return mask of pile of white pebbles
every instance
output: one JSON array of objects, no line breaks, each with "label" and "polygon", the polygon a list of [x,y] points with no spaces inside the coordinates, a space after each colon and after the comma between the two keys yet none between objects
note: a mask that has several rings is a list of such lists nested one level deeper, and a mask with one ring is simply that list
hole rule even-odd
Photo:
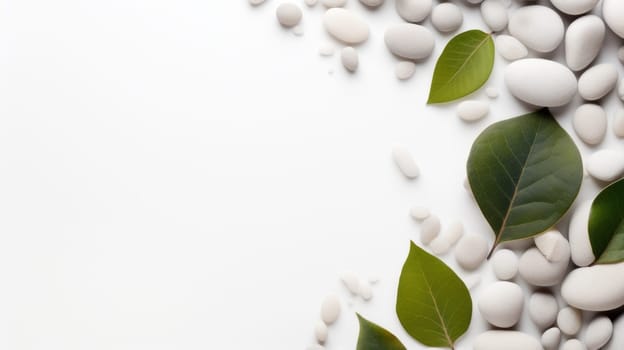
[{"label": "pile of white pebbles", "polygon": [[[488,263],[497,281],[480,287],[476,295],[476,308],[482,317],[496,329],[477,335],[472,344],[474,350],[583,350],[624,350],[624,315],[612,322],[613,310],[624,306],[624,263],[596,265],[587,230],[591,200],[577,206],[568,227],[552,230],[535,238],[510,244],[497,250]],[[624,138],[624,108],[619,104],[610,119],[603,106],[606,97],[614,91],[624,101],[624,80],[619,78],[620,67],[610,63],[593,64],[603,51],[605,39],[612,31],[619,39],[624,38],[624,0],[552,0],[548,1],[512,0],[463,0],[479,10],[483,21],[492,31],[499,56],[510,62],[505,68],[504,79],[508,92],[519,100],[536,107],[560,107],[568,105],[578,96],[584,101],[573,113],[573,127],[579,139],[588,146],[597,147],[605,140],[609,124],[617,137]],[[399,59],[395,71],[397,79],[410,79],[418,63],[432,55],[435,44],[433,31],[420,23],[429,18],[434,29],[442,33],[456,32],[463,23],[462,8],[452,2],[435,3],[431,0],[394,0],[399,23],[388,25],[384,36],[386,48]],[[486,261],[489,245],[484,235],[465,234],[461,221],[453,222],[442,231],[441,219],[424,207],[414,207],[409,214],[421,225],[420,241],[432,253],[442,256],[452,253],[458,265],[465,271],[475,271]],[[357,46],[369,38],[370,27],[359,13],[343,8],[349,0],[319,0],[326,10],[321,24],[329,34],[344,46],[341,52],[341,62],[349,72],[356,72],[359,65]],[[624,176],[624,148],[595,149],[585,163],[587,173],[600,182],[608,183]],[[341,302],[338,296],[330,295],[322,303],[321,318],[315,329],[317,343],[308,349],[322,349],[328,335],[327,327],[339,319]],[[301,36],[302,6],[294,2],[281,2],[276,9],[277,21]],[[457,107],[458,116],[467,121],[480,120],[489,113],[489,102],[465,99]],[[349,273],[342,276],[343,286],[366,302],[372,298],[372,285],[377,280],[363,280]],[[421,171],[407,148],[395,147],[392,154],[398,167],[407,178],[416,179]],[[525,311],[540,332],[539,336],[513,330]],[[385,4],[383,0],[359,0],[367,12]],[[333,45],[320,45],[320,55],[333,55]],[[552,53],[564,45],[564,59],[558,62]],[[500,92],[490,86],[485,94],[494,100]],[[533,293],[527,296],[518,283],[531,285]],[[624,46],[615,54],[624,64]],[[304,0],[305,6],[317,6],[317,0]],[[476,287],[480,280],[467,281],[468,288]],[[265,0],[248,0],[256,7]]]}]

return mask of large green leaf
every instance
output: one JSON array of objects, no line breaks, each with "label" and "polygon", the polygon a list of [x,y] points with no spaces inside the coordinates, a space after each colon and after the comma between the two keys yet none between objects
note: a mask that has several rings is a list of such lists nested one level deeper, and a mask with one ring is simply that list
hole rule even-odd
[{"label": "large green leaf", "polygon": [[621,179],[604,189],[593,202],[591,208],[588,229],[593,252],[597,263],[615,263],[624,261],[624,179]]},{"label": "large green leaf", "polygon": [[479,89],[489,79],[494,63],[494,42],[491,35],[478,30],[470,30],[454,37],[446,46],[436,64],[431,86],[428,104],[449,102],[465,96]]},{"label": "large green leaf", "polygon": [[556,224],[571,206],[579,191],[583,175],[582,161],[579,151],[571,138],[559,125],[546,108],[539,111],[493,124],[480,135],[472,146],[467,165],[468,179],[475,198],[483,214],[494,231],[496,238],[492,250],[500,243],[529,237],[542,233]]},{"label": "large green leaf", "polygon": [[405,346],[401,343],[397,337],[385,329],[365,319],[361,315],[357,314],[360,326],[359,336],[356,350],[406,350]]},{"label": "large green leaf", "polygon": [[443,262],[420,248],[412,242],[409,255],[403,267],[399,283],[396,310],[399,320],[407,332],[414,338],[423,344],[432,347],[445,347],[454,348],[455,341],[466,332],[470,324],[472,313],[472,301],[468,289],[460,278]]}]

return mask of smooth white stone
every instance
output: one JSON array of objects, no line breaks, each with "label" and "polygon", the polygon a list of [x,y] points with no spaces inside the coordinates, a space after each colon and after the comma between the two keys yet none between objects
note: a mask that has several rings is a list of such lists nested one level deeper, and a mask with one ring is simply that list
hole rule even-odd
[{"label": "smooth white stone", "polygon": [[621,0],[603,0],[603,9],[602,13],[605,21],[611,30],[619,36],[619,37],[624,38],[624,2]]},{"label": "smooth white stone", "polygon": [[414,75],[416,68],[416,66],[414,62],[408,61],[401,61],[396,64],[395,69],[395,73],[396,77],[400,80],[406,80],[410,78]]},{"label": "smooth white stone", "polygon": [[602,181],[609,182],[616,180],[624,173],[624,150],[607,149],[603,149],[591,155],[587,163],[587,170],[590,175],[595,178]]},{"label": "smooth white stone", "polygon": [[479,267],[487,257],[488,251],[488,243],[481,235],[469,234],[462,237],[455,248],[455,258],[458,264],[463,268],[467,270],[473,270]]},{"label": "smooth white stone", "polygon": [[338,296],[333,294],[326,296],[321,305],[321,309],[320,316],[321,314],[321,319],[326,325],[330,325],[334,323],[338,318],[341,311],[341,307],[340,300]]},{"label": "smooth white stone", "polygon": [[569,256],[562,260],[557,262],[551,262],[547,260],[537,248],[530,248],[521,256],[519,264],[519,272],[521,277],[530,284],[537,286],[547,287],[556,285],[564,278],[569,262]]},{"label": "smooth white stone", "polygon": [[421,225],[421,233],[420,237],[423,244],[427,245],[433,241],[439,234],[441,226],[440,221],[438,217],[434,215],[431,215],[423,221]]},{"label": "smooth white stone", "polygon": [[541,341],[542,345],[545,350],[557,350],[561,341],[561,332],[558,328],[554,327],[547,330],[542,334]]},{"label": "smooth white stone", "polygon": [[575,265],[580,266],[589,266],[595,259],[589,238],[588,227],[589,216],[592,203],[591,199],[580,204],[575,210],[570,221],[568,233],[571,251],[571,258]]},{"label": "smooth white stone", "polygon": [[504,281],[500,281],[489,285],[482,290],[478,298],[478,307],[480,312],[484,319],[494,326],[502,328],[508,328],[513,326],[519,321],[524,305],[523,293],[521,288],[515,283]]},{"label": "smooth white stone", "polygon": [[510,331],[495,330],[491,331],[487,331],[477,336],[473,344],[473,350],[543,350],[539,341],[527,334],[516,331]]},{"label": "smooth white stone", "polygon": [[324,13],[323,20],[324,26],[327,32],[335,38],[347,44],[358,44],[367,40],[369,36],[369,26],[359,15],[342,8],[331,8]]},{"label": "smooth white stone", "polygon": [[373,296],[373,292],[371,284],[367,281],[361,281],[360,283],[359,290],[359,294],[362,298],[363,300],[367,301],[371,300]]},{"label": "smooth white stone", "polygon": [[356,295],[359,293],[360,287],[360,282],[359,278],[355,273],[348,271],[341,273],[340,279],[343,284],[352,295]]},{"label": "smooth white stone", "polygon": [[583,142],[590,145],[596,145],[601,143],[605,138],[607,130],[607,118],[606,113],[601,106],[594,104],[585,104],[578,107],[575,112],[573,118],[573,126],[576,133]]},{"label": "smooth white stone", "polygon": [[526,239],[521,239],[502,243],[499,247],[516,251],[521,251],[523,252],[529,248],[532,247],[534,242],[532,238],[528,238]]},{"label": "smooth white stone", "polygon": [[430,242],[429,247],[432,252],[434,254],[439,256],[444,255],[450,251],[451,245],[446,236],[440,235]]},{"label": "smooth white stone", "polygon": [[605,25],[600,17],[593,15],[588,15],[577,19],[570,24],[566,33],[565,42],[565,50],[566,62],[570,69],[577,71],[581,70],[588,66],[595,59],[602,48],[606,31]]},{"label": "smooth white stone", "polygon": [[252,5],[256,6],[261,4],[265,2],[265,0],[249,0],[249,3]]},{"label": "smooth white stone", "polygon": [[620,107],[616,110],[616,111],[614,115],[613,124],[613,131],[616,136],[620,138],[624,138],[624,109]]},{"label": "smooth white stone", "polygon": [[346,5],[347,1],[348,0],[321,0],[321,2],[325,7],[329,8],[342,7]]},{"label": "smooth white stone", "polygon": [[396,164],[403,174],[408,178],[412,179],[418,177],[420,173],[420,171],[412,155],[407,148],[400,146],[396,146],[393,150],[393,158]]},{"label": "smooth white stone", "polygon": [[323,343],[327,340],[328,334],[328,328],[326,324],[322,321],[318,321],[315,326],[314,330],[316,339],[319,343]]},{"label": "smooth white stone", "polygon": [[357,51],[352,47],[344,47],[341,52],[341,62],[347,71],[351,72],[355,72],[358,68],[359,64],[359,57]]},{"label": "smooth white stone", "polygon": [[499,92],[497,88],[493,87],[489,87],[485,89],[486,95],[486,96],[491,99],[495,99],[499,96]]},{"label": "smooth white stone", "polygon": [[552,229],[534,238],[536,246],[548,261],[556,262],[570,257],[570,245],[563,235],[557,230]]},{"label": "smooth white stone", "polygon": [[564,25],[560,16],[553,10],[545,6],[536,5],[521,7],[513,12],[510,17],[508,27],[510,34],[519,40],[528,47],[540,53],[545,53],[554,51],[561,43],[564,37]]},{"label": "smooth white stone", "polygon": [[508,22],[508,18],[507,9],[505,5],[502,1],[498,0],[485,0],[481,5],[481,15],[483,20],[490,29],[494,32],[498,32],[504,30],[507,26]]},{"label": "smooth white stone", "polygon": [[604,64],[599,64],[590,68],[583,73],[579,79],[578,84],[579,93],[585,100],[594,101],[599,99],[605,96],[614,89],[617,84],[618,78],[618,73],[615,67],[612,64],[606,63]]},{"label": "smooth white stone", "polygon": [[368,7],[378,7],[382,5],[385,1],[386,0],[360,0],[360,2],[364,5]]},{"label": "smooth white stone", "polygon": [[285,27],[293,27],[297,25],[301,20],[302,16],[302,12],[300,8],[296,4],[288,2],[289,3],[283,3],[278,6],[276,10],[276,16],[280,24]]},{"label": "smooth white stone", "polygon": [[439,31],[443,33],[453,32],[460,28],[463,22],[463,14],[458,6],[452,3],[449,2],[445,3],[441,3],[435,6],[432,11],[431,18],[432,25]]},{"label": "smooth white stone", "polygon": [[555,107],[562,106],[570,102],[577,92],[577,83],[575,75],[566,67],[558,63],[549,60],[529,58],[516,61],[508,65],[505,72],[505,82],[512,95],[521,100],[534,105],[544,107]]},{"label": "smooth white stone", "polygon": [[491,259],[490,259],[492,266],[494,274],[499,280],[509,280],[514,279],[518,272],[519,259],[513,251],[506,249],[500,249],[494,253]]},{"label": "smooth white stone", "polygon": [[528,310],[530,318],[539,329],[544,329],[554,324],[557,318],[559,310],[558,304],[556,298],[551,294],[537,292],[532,294],[529,300]]},{"label": "smooth white stone", "polygon": [[396,0],[396,9],[398,13],[405,21],[415,23],[423,21],[430,14],[432,10],[432,0]]},{"label": "smooth white stone", "polygon": [[595,7],[599,0],[551,0],[552,5],[554,6],[562,12],[571,15],[579,15],[591,11]]},{"label": "smooth white stone", "polygon": [[528,50],[524,44],[523,44],[517,39],[509,35],[502,34],[497,36],[495,41],[495,45],[500,55],[505,59],[509,61],[513,61],[524,58],[528,56]]},{"label": "smooth white stone", "polygon": [[300,36],[304,35],[304,30],[303,26],[299,24],[300,25],[296,25],[298,26],[293,27],[292,31],[296,36]]},{"label": "smooth white stone", "polygon": [[430,56],[433,50],[435,43],[434,37],[430,30],[423,26],[415,24],[405,23],[391,25],[386,31],[384,36],[385,44],[392,53],[400,57],[408,59],[422,59]]},{"label": "smooth white stone", "polygon": [[604,316],[600,316],[590,322],[586,330],[584,338],[584,342],[588,349],[589,350],[596,350],[600,349],[609,342],[612,336],[613,332],[613,323],[609,318]]},{"label": "smooth white stone", "polygon": [[561,349],[562,350],[587,350],[586,346],[583,343],[577,339],[569,339],[562,344]]},{"label": "smooth white stone", "polygon": [[459,221],[453,221],[444,232],[444,235],[447,239],[450,245],[452,246],[454,245],[460,240],[464,233],[464,228],[463,224]]},{"label": "smooth white stone", "polygon": [[489,112],[489,103],[483,101],[471,100],[467,100],[460,103],[457,108],[457,115],[463,120],[467,122],[472,122],[480,120],[484,118]]},{"label": "smooth white stone", "polygon": [[613,334],[611,340],[608,345],[603,350],[620,350],[624,349],[624,315],[617,317],[614,323],[613,328]]},{"label": "smooth white stone", "polygon": [[431,213],[429,209],[424,207],[419,206],[415,206],[410,209],[410,215],[413,219],[417,221],[421,221],[429,217]]},{"label": "smooth white stone", "polygon": [[593,311],[605,311],[612,310],[624,305],[624,263],[617,263],[615,264],[599,264],[588,267],[577,268],[569,273],[562,285],[561,291],[562,297],[569,305],[582,310]]},{"label": "smooth white stone", "polygon": [[565,307],[558,312],[557,319],[557,325],[561,332],[569,336],[573,336],[577,334],[580,330],[582,325],[582,315],[580,311],[571,307]]}]

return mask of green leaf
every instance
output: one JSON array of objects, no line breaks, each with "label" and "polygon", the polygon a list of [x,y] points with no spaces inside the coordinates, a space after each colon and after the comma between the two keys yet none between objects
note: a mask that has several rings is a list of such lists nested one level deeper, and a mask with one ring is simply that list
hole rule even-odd
[{"label": "green leaf", "polygon": [[468,289],[460,278],[443,262],[420,248],[412,242],[409,255],[403,267],[399,283],[396,310],[399,320],[407,332],[414,338],[423,344],[430,347],[445,347],[454,348],[455,341],[466,332],[470,324],[472,313],[472,301]]},{"label": "green leaf", "polygon": [[572,139],[559,125],[547,109],[542,110],[496,123],[489,127],[480,135],[472,146],[467,165],[468,179],[475,198],[483,214],[494,231],[496,237],[492,252],[499,243],[531,237],[544,232],[556,224],[571,206],[579,191],[583,175],[583,168],[580,154]]},{"label": "green leaf", "polygon": [[385,329],[365,319],[361,315],[357,314],[360,326],[360,331],[356,350],[406,350],[405,346],[401,343],[397,337]]},{"label": "green leaf", "polygon": [[494,41],[490,35],[479,30],[470,30],[457,35],[446,46],[436,64],[431,86],[428,104],[449,102],[468,95],[477,90],[487,82],[491,73],[494,62]]},{"label": "green leaf", "polygon": [[591,208],[588,229],[593,252],[595,257],[597,257],[596,263],[615,263],[624,261],[624,179],[621,179],[604,189],[593,202]]}]

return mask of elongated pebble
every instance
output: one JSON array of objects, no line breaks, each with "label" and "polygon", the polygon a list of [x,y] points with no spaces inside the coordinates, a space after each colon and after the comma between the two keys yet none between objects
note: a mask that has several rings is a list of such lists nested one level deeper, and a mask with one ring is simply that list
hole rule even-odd
[{"label": "elongated pebble", "polygon": [[517,284],[505,281],[501,281],[490,284],[480,292],[477,303],[480,313],[484,319],[494,326],[502,328],[508,328],[513,326],[519,321],[524,305],[524,300],[522,290]]},{"label": "elongated pebble", "polygon": [[624,316],[619,316],[615,321],[613,325],[613,334],[611,340],[608,345],[603,350],[619,350],[624,349]]},{"label": "elongated pebble", "polygon": [[559,310],[558,304],[556,299],[551,293],[535,292],[530,297],[528,306],[529,316],[535,325],[540,329],[544,329],[554,324],[557,318]]},{"label": "elongated pebble", "polygon": [[624,151],[612,149],[603,149],[591,155],[587,163],[587,172],[593,177],[601,181],[610,182],[619,178],[624,172]]},{"label": "elongated pebble", "polygon": [[360,287],[360,281],[358,276],[354,273],[350,271],[346,271],[341,274],[340,279],[343,284],[348,291],[353,295],[355,295],[359,293]]},{"label": "elongated pebble", "polygon": [[555,107],[562,106],[570,102],[577,92],[577,81],[575,76],[568,68],[561,64],[550,60],[530,58],[515,61],[508,65],[505,71],[505,82],[510,92],[517,98],[523,101],[537,106],[546,107]]},{"label": "elongated pebble", "polygon": [[562,12],[571,15],[579,15],[591,11],[595,7],[599,0],[551,0],[552,5],[554,6]]},{"label": "elongated pebble", "polygon": [[280,24],[285,27],[293,27],[300,23],[302,16],[302,12],[298,5],[288,2],[287,3],[283,3],[278,6],[276,10],[276,16]]},{"label": "elongated pebble", "polygon": [[557,262],[569,258],[571,253],[570,250],[570,244],[562,234],[557,229],[552,229],[534,238],[535,244],[538,249],[548,261]]},{"label": "elongated pebble", "polygon": [[519,272],[521,277],[528,283],[535,286],[547,287],[556,285],[562,281],[565,276],[569,262],[569,255],[563,260],[556,262],[549,262],[537,248],[530,248],[521,255],[519,263]]},{"label": "elongated pebble", "polygon": [[588,224],[592,201],[593,200],[588,200],[583,202],[575,209],[570,221],[568,232],[568,234],[571,250],[571,257],[574,264],[578,266],[587,266],[594,262],[595,259],[589,238],[588,228]]},{"label": "elongated pebble", "polygon": [[609,342],[612,336],[613,332],[613,323],[609,318],[604,316],[600,316],[590,322],[586,330],[584,338],[584,342],[588,349],[589,350],[596,350],[600,349]]},{"label": "elongated pebble", "polygon": [[431,20],[434,27],[440,32],[445,33],[453,32],[460,28],[463,23],[463,14],[460,8],[456,5],[450,2],[442,3],[435,6],[432,11],[431,16]]},{"label": "elongated pebble", "polygon": [[624,138],[624,109],[622,108],[618,108],[615,113],[614,115],[613,122],[613,131],[616,136],[620,138]]},{"label": "elongated pebble", "polygon": [[580,311],[571,307],[565,307],[558,312],[557,319],[557,325],[560,330],[565,334],[569,336],[573,336],[577,334],[580,330],[582,325],[582,316]]},{"label": "elongated pebble", "polygon": [[428,208],[420,206],[415,206],[410,209],[410,215],[413,219],[417,221],[420,221],[424,220],[430,216],[430,211]]},{"label": "elongated pebble", "polygon": [[460,103],[457,108],[457,113],[460,118],[461,119],[467,122],[472,122],[480,120],[484,118],[489,112],[489,105],[487,102],[474,100],[468,100]]},{"label": "elongated pebble", "polygon": [[369,7],[373,8],[381,6],[385,1],[386,0],[360,0],[361,3],[366,6]]},{"label": "elongated pebble", "polygon": [[473,350],[543,350],[540,342],[528,334],[516,331],[494,330],[487,331],[477,336],[473,344]]},{"label": "elongated pebble", "polygon": [[615,67],[612,64],[606,63],[604,64],[599,64],[588,69],[582,74],[578,81],[579,94],[586,100],[593,101],[597,100],[605,96],[616,87],[618,79],[618,73]]},{"label": "elongated pebble", "polygon": [[459,221],[452,221],[444,232],[443,234],[447,239],[450,245],[452,246],[454,245],[460,240],[464,233],[464,225]]},{"label": "elongated pebble", "polygon": [[603,3],[602,15],[603,15],[605,21],[611,30],[621,38],[624,38],[624,3],[620,0],[604,0]]},{"label": "elongated pebble", "polygon": [[528,50],[524,44],[523,44],[517,39],[509,35],[502,34],[497,36],[495,41],[496,45],[495,45],[500,55],[505,59],[509,61],[513,61],[524,58],[528,56]]},{"label": "elongated pebble", "polygon": [[498,279],[504,281],[513,279],[517,275],[518,271],[518,267],[519,259],[513,251],[506,249],[501,249],[496,251],[492,257],[491,262],[494,274]]},{"label": "elongated pebble", "polygon": [[493,87],[489,87],[485,89],[486,95],[486,96],[491,99],[495,99],[498,98],[499,94],[499,92],[497,88]]},{"label": "elongated pebble", "polygon": [[393,158],[396,164],[403,174],[408,178],[412,179],[418,177],[420,173],[419,167],[417,165],[412,155],[407,148],[400,146],[396,146],[393,150]]},{"label": "elongated pebble", "polygon": [[433,50],[435,43],[434,37],[430,30],[423,26],[415,24],[405,23],[393,25],[387,28],[384,35],[384,40],[386,45],[390,52],[400,57],[408,59],[422,59],[430,56]]},{"label": "elongated pebble", "polygon": [[341,309],[340,298],[336,295],[333,294],[326,296],[321,305],[321,320],[327,325],[331,325],[337,320],[340,315]]},{"label": "elongated pebble", "polygon": [[563,283],[561,289],[561,293],[563,300],[570,305],[576,308],[589,311],[606,311],[615,309],[624,305],[624,263],[617,263],[613,264],[598,264],[587,267],[580,267],[570,272]]},{"label": "elongated pebble", "polygon": [[508,18],[507,9],[505,5],[502,1],[498,0],[486,0],[481,3],[481,16],[483,20],[490,29],[494,32],[498,32],[504,30],[507,26],[508,22]]},{"label": "elongated pebble", "polygon": [[395,69],[395,73],[396,77],[400,80],[406,80],[410,78],[414,75],[416,68],[416,66],[414,62],[408,61],[401,61],[396,64]]},{"label": "elongated pebble", "polygon": [[315,326],[314,331],[316,339],[320,344],[324,343],[327,339],[328,335],[328,328],[326,324],[322,321],[318,321]]},{"label": "elongated pebble", "polygon": [[373,292],[371,284],[367,281],[362,281],[360,285],[359,292],[360,298],[361,296],[363,300],[367,301],[371,300],[373,296]]},{"label": "elongated pebble", "polygon": [[561,43],[564,37],[564,24],[560,16],[553,10],[548,7],[539,5],[533,5],[518,8],[512,13],[509,20],[508,29],[511,35],[519,40],[528,47],[538,52],[543,53],[551,52],[557,48]]},{"label": "elongated pebble", "polygon": [[357,51],[352,47],[344,47],[341,52],[341,62],[347,71],[351,72],[355,72],[358,68],[359,64],[359,57]]},{"label": "elongated pebble", "polygon": [[561,349],[562,350],[587,350],[586,346],[579,340],[577,339],[569,339],[562,344]]},{"label": "elongated pebble", "polygon": [[605,24],[600,17],[593,15],[587,15],[577,19],[570,24],[566,33],[565,42],[565,52],[567,65],[574,71],[578,71],[583,69],[588,66],[597,56],[602,48],[606,32]]},{"label": "elongated pebble", "polygon": [[348,0],[321,0],[322,4],[326,7],[329,8],[342,7],[346,5],[347,1]]},{"label": "elongated pebble", "polygon": [[455,248],[455,258],[458,264],[463,268],[467,270],[476,270],[485,260],[488,253],[488,243],[481,235],[469,234],[462,237]]},{"label": "elongated pebble", "polygon": [[590,145],[596,145],[602,142],[606,136],[607,128],[607,118],[606,113],[602,108],[602,107],[596,104],[585,104],[578,107],[573,116],[573,126],[576,133],[583,142]]},{"label": "elongated pebble", "polygon": [[441,226],[440,221],[438,217],[434,215],[431,215],[423,221],[421,225],[421,232],[420,237],[423,244],[427,245],[436,238],[439,234]]},{"label": "elongated pebble", "polygon": [[396,0],[396,8],[397,12],[405,21],[415,23],[423,21],[431,13],[433,4],[432,5],[432,0]]},{"label": "elongated pebble", "polygon": [[347,44],[358,44],[367,40],[369,36],[369,26],[361,17],[348,10],[341,8],[332,8],[327,10],[323,17],[323,24],[327,32],[335,38]]},{"label": "elongated pebble", "polygon": [[554,327],[547,330],[542,334],[541,341],[542,345],[545,350],[558,350],[561,340],[561,332],[558,328]]}]

